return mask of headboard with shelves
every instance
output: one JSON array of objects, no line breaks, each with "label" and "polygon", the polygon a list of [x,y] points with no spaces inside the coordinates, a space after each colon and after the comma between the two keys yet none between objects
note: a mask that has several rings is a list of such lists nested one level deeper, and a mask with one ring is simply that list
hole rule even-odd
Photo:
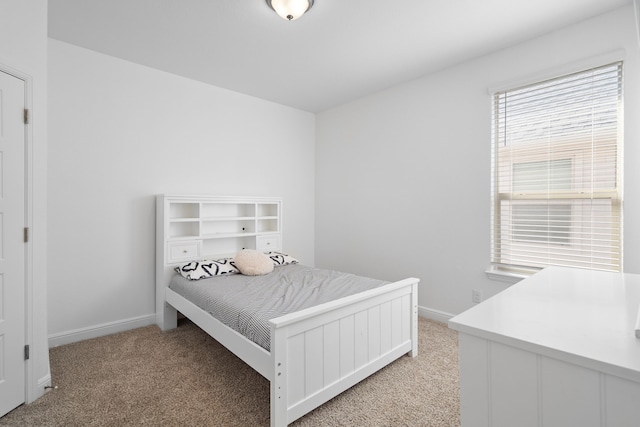
[{"label": "headboard with shelves", "polygon": [[[171,276],[173,268],[179,264],[195,260],[215,259],[233,256],[242,249],[253,249],[265,252],[282,250],[282,198],[272,197],[194,196],[190,195],[157,195],[156,200],[156,304],[164,304],[162,293]],[[159,314],[163,311],[156,307]]]},{"label": "headboard with shelves", "polygon": [[162,245],[162,253],[165,264],[175,264],[183,261],[184,257],[175,247],[191,246],[198,249],[189,255],[196,259],[233,256],[240,250],[246,248],[266,251],[271,250],[281,250],[281,212],[282,200],[278,198],[256,197],[241,198],[235,197],[160,195],[157,198],[157,226]]}]

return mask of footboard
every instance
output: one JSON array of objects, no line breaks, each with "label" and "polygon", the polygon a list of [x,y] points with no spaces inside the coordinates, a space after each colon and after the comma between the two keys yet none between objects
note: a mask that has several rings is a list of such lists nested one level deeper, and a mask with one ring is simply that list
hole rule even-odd
[{"label": "footboard", "polygon": [[401,356],[408,353],[415,358],[417,354],[418,303],[417,298],[418,279],[410,278],[375,289],[277,318],[271,321],[271,354],[274,367],[274,376],[271,382],[271,426],[285,426],[372,374]]}]

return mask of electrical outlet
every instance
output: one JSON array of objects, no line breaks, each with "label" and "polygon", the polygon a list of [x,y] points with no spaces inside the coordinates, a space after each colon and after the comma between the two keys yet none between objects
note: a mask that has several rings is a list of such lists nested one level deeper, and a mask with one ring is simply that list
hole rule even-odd
[{"label": "electrical outlet", "polygon": [[472,302],[475,303],[480,303],[482,300],[482,292],[481,290],[473,289],[472,292]]}]

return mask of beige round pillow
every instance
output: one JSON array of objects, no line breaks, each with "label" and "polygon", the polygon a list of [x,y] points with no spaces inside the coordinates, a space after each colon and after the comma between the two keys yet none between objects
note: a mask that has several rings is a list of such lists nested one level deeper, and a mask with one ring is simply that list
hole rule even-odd
[{"label": "beige round pillow", "polygon": [[245,249],[237,253],[234,259],[234,264],[241,274],[251,276],[267,274],[273,271],[274,267],[273,261],[263,253],[252,249]]}]

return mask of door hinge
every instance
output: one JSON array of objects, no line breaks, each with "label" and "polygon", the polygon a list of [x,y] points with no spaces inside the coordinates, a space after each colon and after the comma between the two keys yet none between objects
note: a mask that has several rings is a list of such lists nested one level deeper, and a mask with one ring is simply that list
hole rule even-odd
[{"label": "door hinge", "polygon": [[30,356],[30,347],[29,345],[25,345],[24,350],[24,358],[25,360],[29,360]]},{"label": "door hinge", "polygon": [[24,120],[24,124],[29,124],[30,120],[29,109],[26,109],[25,107],[23,115]]},{"label": "door hinge", "polygon": [[30,228],[26,227],[24,229],[24,241],[25,243],[29,242],[29,229]]}]

